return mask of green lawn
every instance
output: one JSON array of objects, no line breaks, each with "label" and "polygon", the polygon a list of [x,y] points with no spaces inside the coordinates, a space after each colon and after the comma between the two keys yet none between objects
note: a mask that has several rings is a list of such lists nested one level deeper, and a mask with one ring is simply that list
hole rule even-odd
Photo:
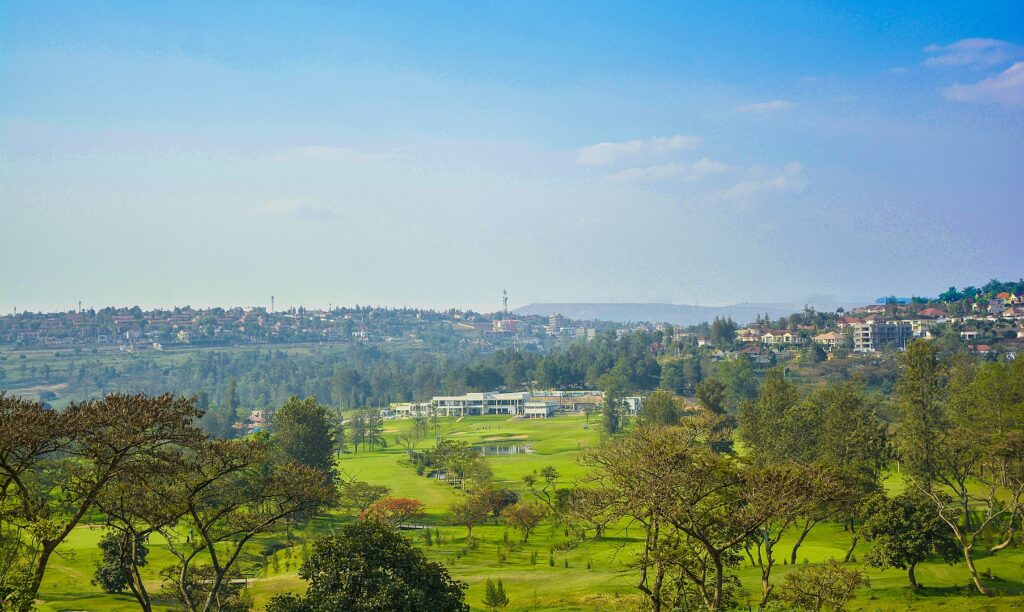
[{"label": "green lawn", "polygon": [[[631,574],[622,572],[636,544],[624,530],[611,530],[606,538],[565,551],[558,549],[566,540],[562,531],[543,524],[525,545],[517,544],[518,532],[510,531],[505,545],[505,526],[490,525],[474,528],[474,535],[482,541],[476,550],[460,552],[466,546],[466,528],[447,526],[447,507],[460,494],[445,483],[420,476],[402,461],[404,453],[393,440],[398,431],[410,425],[409,421],[387,421],[389,448],[344,455],[338,466],[364,480],[389,486],[395,495],[414,497],[428,505],[425,522],[439,530],[443,542],[428,548],[417,531],[408,534],[434,560],[445,564],[454,575],[470,584],[466,600],[476,609],[482,610],[483,582],[489,577],[501,577],[511,600],[510,610],[634,610],[640,605]],[[985,598],[972,594],[965,566],[928,562],[918,567],[918,580],[926,587],[921,594],[910,593],[904,571],[866,569],[872,584],[850,608],[857,610],[1004,610],[1024,608],[1024,551],[1018,548],[977,560],[979,571],[991,570],[995,578],[987,582],[1000,596]],[[584,417],[558,417],[546,420],[508,420],[503,417],[477,417],[460,420],[441,419],[444,436],[474,443],[490,438],[509,438],[532,447],[532,453],[489,458],[495,478],[522,492],[521,476],[552,464],[569,480],[582,473],[575,459],[579,449],[599,444],[599,419],[592,419],[588,429]],[[131,610],[137,607],[130,597],[105,595],[88,583],[98,554],[99,529],[79,528],[63,548],[61,557],[53,560],[42,591],[43,610]],[[255,554],[246,559],[244,570],[255,578],[247,592],[258,609],[274,594],[304,589],[296,574],[304,551],[317,536],[352,518],[331,514],[292,534],[293,547],[277,551],[266,568],[261,567],[262,558]],[[798,553],[798,565],[843,557],[851,537],[836,525],[826,524],[815,527]],[[152,590],[159,589],[158,568],[172,563],[172,558],[159,542],[153,542],[146,575]],[[748,565],[738,571],[750,602],[756,603],[760,590],[759,570]],[[776,566],[772,580],[778,583],[793,566]],[[895,474],[885,484],[894,489],[903,484]],[[260,543],[285,543],[284,533]],[[780,549],[787,558],[791,542],[783,541]],[[531,552],[537,552],[537,565],[530,565]],[[499,551],[507,557],[499,567]],[[864,551],[865,544],[859,544],[855,555]]]}]

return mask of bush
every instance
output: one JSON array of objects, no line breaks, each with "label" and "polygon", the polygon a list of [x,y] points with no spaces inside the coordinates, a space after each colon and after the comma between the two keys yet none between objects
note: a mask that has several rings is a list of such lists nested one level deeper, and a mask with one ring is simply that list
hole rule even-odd
[{"label": "bush", "polygon": [[373,520],[344,526],[338,534],[326,537],[315,543],[309,560],[302,565],[298,575],[310,583],[305,596],[299,597],[289,594],[273,597],[267,608],[268,612],[303,612],[317,610],[344,610],[356,612],[383,610],[406,612],[422,610],[443,610],[455,612],[469,612],[464,600],[465,583],[453,579],[442,565],[427,560],[424,554],[391,528]]},{"label": "bush", "polygon": [[843,610],[850,599],[854,597],[857,590],[870,585],[868,578],[860,571],[845,569],[833,559],[822,565],[804,567],[785,575],[783,584],[779,594],[779,599],[793,610],[811,610],[818,611],[827,606],[837,611]]}]

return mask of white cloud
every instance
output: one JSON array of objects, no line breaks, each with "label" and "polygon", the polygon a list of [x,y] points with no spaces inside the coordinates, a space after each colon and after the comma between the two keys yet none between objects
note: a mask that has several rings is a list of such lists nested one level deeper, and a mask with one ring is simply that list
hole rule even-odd
[{"label": "white cloud", "polygon": [[898,66],[887,69],[884,74],[895,75],[900,75],[905,74],[909,72],[907,68],[902,66]]},{"label": "white cloud", "polygon": [[955,84],[944,91],[944,95],[948,100],[967,102],[995,102],[1004,106],[1018,106],[1024,104],[1024,62],[1017,62],[999,74],[973,84]]},{"label": "white cloud", "polygon": [[610,142],[603,142],[577,149],[576,164],[593,166],[600,165],[610,165],[616,163],[622,158],[638,158],[650,155],[659,155],[670,151],[691,150],[696,148],[703,143],[703,138],[698,136],[676,135],[669,137],[662,137],[643,140],[639,139],[616,143]]},{"label": "white cloud", "polygon": [[733,110],[737,112],[748,113],[763,113],[792,108],[796,105],[794,102],[785,100],[772,100],[770,101],[748,104],[735,107]]},{"label": "white cloud", "polygon": [[1002,40],[986,38],[969,38],[959,40],[948,45],[931,44],[922,50],[932,56],[924,60],[924,65],[954,67],[954,66],[987,67],[1006,62],[1022,55],[1024,48],[1018,46]]},{"label": "white cloud", "polygon": [[691,163],[677,162],[657,166],[629,168],[618,172],[610,176],[614,180],[628,182],[656,181],[664,179],[675,178],[687,182],[697,181],[709,176],[726,172],[735,168],[720,161],[704,158]]},{"label": "white cloud", "polygon": [[803,175],[802,165],[798,162],[792,162],[785,165],[779,173],[765,173],[756,167],[751,170],[752,177],[713,194],[711,198],[714,201],[725,201],[746,200],[763,193],[776,192],[793,193],[801,191],[806,184]]}]

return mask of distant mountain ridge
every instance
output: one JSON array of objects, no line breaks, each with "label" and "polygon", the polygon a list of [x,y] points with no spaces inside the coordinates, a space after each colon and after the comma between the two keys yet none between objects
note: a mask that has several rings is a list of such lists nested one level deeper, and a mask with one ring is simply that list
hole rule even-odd
[{"label": "distant mountain ridge", "polygon": [[[569,318],[581,320],[597,320],[617,322],[664,322],[682,325],[692,325],[712,321],[716,316],[730,317],[739,324],[746,324],[767,313],[771,318],[776,319],[803,310],[805,303],[743,303],[721,306],[704,306],[663,303],[533,303],[513,310],[519,315],[550,315],[559,314]],[[841,306],[847,308],[862,304],[824,303],[806,304],[820,311],[832,311]]]}]

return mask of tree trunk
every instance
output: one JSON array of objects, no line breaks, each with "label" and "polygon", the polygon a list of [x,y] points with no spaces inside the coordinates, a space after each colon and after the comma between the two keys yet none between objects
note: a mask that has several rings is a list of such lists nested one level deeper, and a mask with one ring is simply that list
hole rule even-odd
[{"label": "tree trunk", "polygon": [[37,596],[50,557],[57,546],[47,543],[43,543],[42,549],[33,574],[33,578],[29,590],[32,597],[21,609],[22,612],[27,612],[34,607],[33,601]]},{"label": "tree trunk", "polygon": [[851,544],[845,555],[844,559],[844,563],[850,562],[853,552],[857,544],[859,539],[859,535],[855,534],[852,539]]},{"label": "tree trunk", "polygon": [[972,578],[973,583],[980,594],[985,595],[989,594],[980,581],[977,570],[973,561],[970,546],[965,546],[963,549],[964,556]]},{"label": "tree trunk", "polygon": [[769,559],[768,564],[762,568],[762,598],[759,604],[759,609],[762,610],[767,606],[769,599],[774,587],[770,583],[770,576],[773,560]]},{"label": "tree trunk", "polygon": [[716,555],[714,558],[715,574],[715,584],[711,610],[716,611],[721,608],[724,580],[724,568],[720,559]]},{"label": "tree trunk", "polygon": [[807,519],[800,535],[792,548],[791,557],[790,561],[791,565],[796,565],[797,561],[797,556],[798,550],[804,540],[816,522],[812,519]]},{"label": "tree trunk", "polygon": [[910,584],[912,589],[916,591],[920,588],[916,580],[915,571],[916,564],[910,564],[908,570],[908,576]]}]

